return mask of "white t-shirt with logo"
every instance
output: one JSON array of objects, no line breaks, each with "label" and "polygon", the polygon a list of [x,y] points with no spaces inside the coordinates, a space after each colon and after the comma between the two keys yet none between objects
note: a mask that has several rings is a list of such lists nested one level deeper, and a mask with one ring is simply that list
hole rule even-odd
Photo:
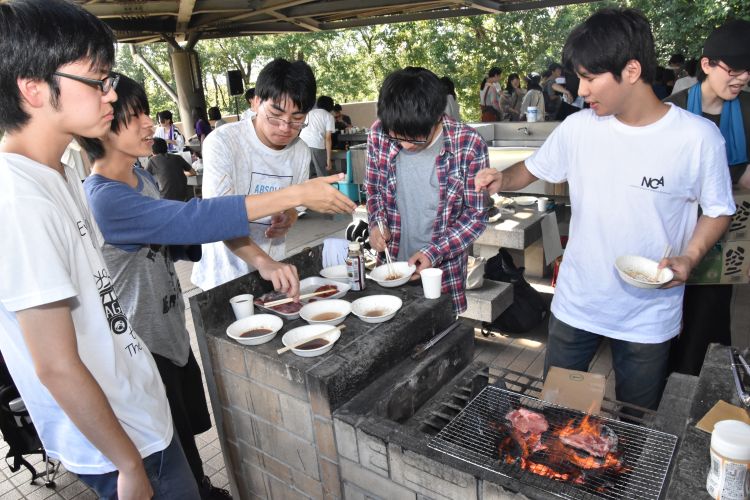
[{"label": "white t-shirt with logo", "polygon": [[[203,197],[208,198],[220,196],[261,194],[304,182],[309,178],[310,150],[298,137],[282,150],[275,150],[263,144],[257,136],[254,126],[254,120],[243,120],[239,122],[228,124],[214,131],[205,139],[202,147],[204,168],[203,181]],[[204,290],[210,289],[254,270],[251,266],[233,254],[223,242],[202,245],[202,259],[194,265],[191,278],[192,282]],[[271,223],[271,216],[249,222],[251,239],[276,261],[285,258],[285,237],[270,239],[264,235]]]},{"label": "white t-shirt with logo", "polygon": [[[73,169],[66,167],[66,179],[56,171],[20,155],[0,153],[0,298],[0,349],[47,452],[52,458],[60,460],[69,471],[84,474],[101,474],[116,470],[115,466],[89,442],[63,411],[37,376],[16,317],[17,311],[68,299],[80,358],[102,389],[120,423],[143,457],[165,449],[172,439],[172,420],[162,381],[149,351],[132,329],[120,306],[99,248],[101,236],[88,210],[80,181]],[[49,335],[57,333],[51,324]]]},{"label": "white t-shirt with logo", "polygon": [[537,177],[552,182],[568,181],[572,211],[568,244],[565,250],[551,311],[562,321],[578,328],[612,338],[642,343],[660,343],[677,335],[680,329],[684,286],[667,289],[640,289],[624,283],[617,273],[614,264],[617,257],[623,255],[638,255],[659,261],[667,244],[672,245],[674,255],[683,254],[697,224],[699,204],[705,216],[714,217],[733,214],[735,210],[723,138],[713,123],[673,105],[665,116],[653,124],[641,127],[627,126],[613,116],[597,117],[592,110],[584,110],[570,116],[556,128],[538,151],[525,161],[528,170]]},{"label": "white t-shirt with logo", "polygon": [[327,132],[331,133],[335,132],[335,120],[332,114],[322,109],[316,108],[308,112],[307,119],[308,125],[300,131],[300,137],[310,148],[321,149],[325,149],[325,136]]}]

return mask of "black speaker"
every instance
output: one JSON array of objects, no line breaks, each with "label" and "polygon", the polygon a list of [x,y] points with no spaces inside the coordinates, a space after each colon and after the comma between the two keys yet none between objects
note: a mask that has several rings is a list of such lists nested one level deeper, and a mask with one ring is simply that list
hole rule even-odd
[{"label": "black speaker", "polygon": [[237,70],[228,70],[227,73],[227,79],[229,94],[233,96],[236,95],[240,95],[244,93],[244,89],[241,71]]}]

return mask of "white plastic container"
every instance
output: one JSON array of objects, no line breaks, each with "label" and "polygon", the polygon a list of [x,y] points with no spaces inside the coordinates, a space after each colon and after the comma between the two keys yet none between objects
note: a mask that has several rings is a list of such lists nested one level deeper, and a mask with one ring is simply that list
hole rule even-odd
[{"label": "white plastic container", "polygon": [[527,107],[527,112],[526,114],[527,118],[527,122],[537,122],[538,120],[538,108],[535,106],[531,106]]},{"label": "white plastic container", "polygon": [[707,492],[716,500],[746,500],[750,495],[750,425],[736,420],[725,420],[716,423],[712,433],[710,453],[711,465],[707,480]]}]

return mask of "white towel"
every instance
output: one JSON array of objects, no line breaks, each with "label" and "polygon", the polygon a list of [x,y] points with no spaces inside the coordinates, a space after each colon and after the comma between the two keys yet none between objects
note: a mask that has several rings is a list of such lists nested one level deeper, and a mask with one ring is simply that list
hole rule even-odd
[{"label": "white towel", "polygon": [[324,268],[345,264],[345,260],[348,253],[348,248],[349,240],[338,238],[331,238],[323,240],[322,263]]}]

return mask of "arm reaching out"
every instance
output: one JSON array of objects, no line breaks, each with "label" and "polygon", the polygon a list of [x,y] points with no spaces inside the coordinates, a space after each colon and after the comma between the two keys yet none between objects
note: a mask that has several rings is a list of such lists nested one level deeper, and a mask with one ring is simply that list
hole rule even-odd
[{"label": "arm reaching out", "polygon": [[475,179],[475,188],[477,192],[486,189],[489,194],[493,194],[505,191],[512,191],[524,188],[538,179],[528,169],[523,161],[521,161],[502,171],[499,171],[493,168],[486,168],[478,172]]},{"label": "arm reaching out", "polygon": [[295,266],[289,264],[278,262],[269,257],[261,248],[248,237],[243,237],[230,240],[224,242],[233,253],[246,262],[257,269],[263,278],[273,283],[274,289],[296,299],[299,295],[299,277]]}]

